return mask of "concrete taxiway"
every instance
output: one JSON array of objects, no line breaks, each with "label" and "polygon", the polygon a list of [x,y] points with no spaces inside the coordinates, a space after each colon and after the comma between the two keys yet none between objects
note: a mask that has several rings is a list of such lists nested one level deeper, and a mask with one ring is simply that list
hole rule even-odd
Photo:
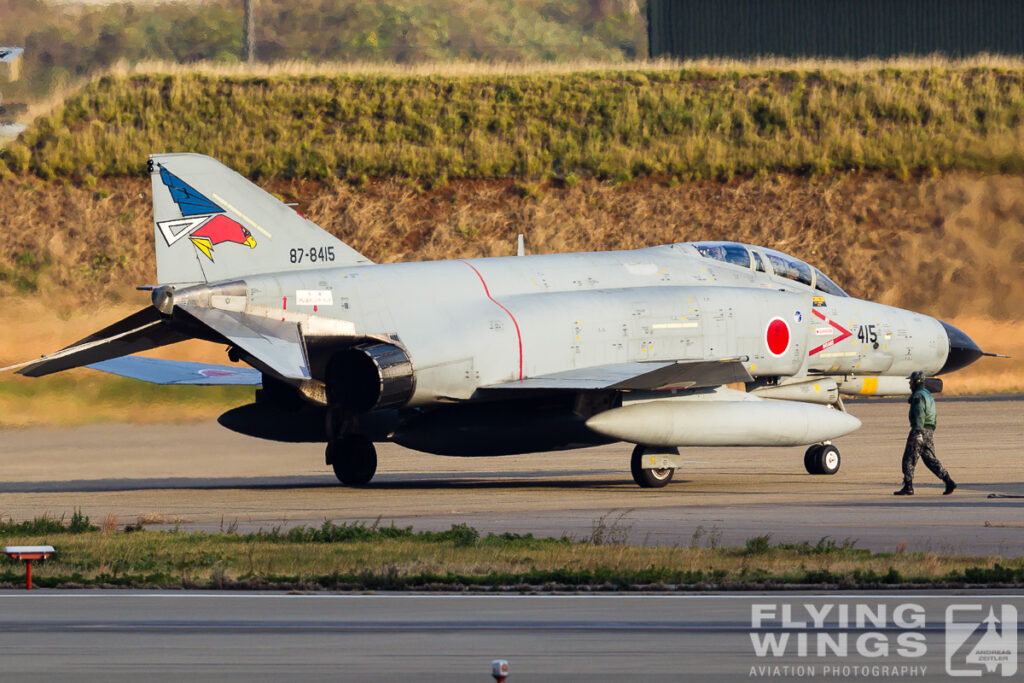
[{"label": "concrete taxiway", "polygon": [[[948,680],[947,667],[978,676],[982,667],[968,657],[986,630],[982,622],[991,607],[999,618],[1024,613],[1024,594],[981,592],[774,594],[538,596],[416,595],[290,595],[159,592],[148,593],[39,591],[33,594],[0,592],[0,671],[11,680],[201,680],[345,680],[488,681],[492,659],[505,658],[511,665],[510,681],[643,681],[791,679]],[[952,619],[964,629],[964,641],[950,645],[947,623],[950,605],[962,605]],[[1015,633],[1005,624],[1000,648],[1018,650],[1024,628]],[[766,637],[788,636],[780,650],[762,650]],[[818,650],[818,636],[823,633],[845,650]],[[816,626],[806,605],[811,604],[821,619]],[[801,652],[798,635],[809,637],[807,649]]]},{"label": "concrete taxiway", "polygon": [[[152,525],[204,529],[237,525],[240,530],[336,521],[375,520],[426,529],[443,529],[454,523],[466,523],[486,532],[512,531],[547,536],[589,537],[596,527],[636,542],[667,544],[741,544],[750,537],[771,533],[773,541],[855,540],[859,547],[1020,556],[1024,551],[1024,400],[939,400],[938,456],[961,485],[953,496],[942,496],[940,482],[922,465],[918,465],[916,497],[903,499],[891,496],[900,481],[900,460],[906,433],[906,405],[901,402],[858,402],[848,406],[864,423],[860,430],[836,442],[842,453],[842,469],[836,476],[814,476],[804,473],[800,448],[683,449],[684,467],[666,489],[640,490],[628,473],[629,444],[621,444],[557,453],[478,459],[445,458],[413,452],[391,444],[379,444],[379,472],[370,486],[360,489],[341,488],[323,462],[323,446],[272,443],[235,435],[213,423],[172,425],[98,425],[69,429],[30,429],[0,431],[0,515],[16,519],[68,515],[77,507],[98,523],[110,515],[124,524],[141,518]],[[988,498],[992,493],[1018,497]]]}]

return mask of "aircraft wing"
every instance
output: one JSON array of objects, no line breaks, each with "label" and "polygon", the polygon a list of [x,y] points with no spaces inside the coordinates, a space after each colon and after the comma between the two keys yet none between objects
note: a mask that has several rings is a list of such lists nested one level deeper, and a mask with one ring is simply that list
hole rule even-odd
[{"label": "aircraft wing", "polygon": [[752,378],[742,363],[745,357],[715,360],[646,361],[605,365],[571,370],[483,387],[487,389],[575,390],[660,390],[683,389],[718,386],[736,382],[750,382]]},{"label": "aircraft wing", "polygon": [[159,359],[131,355],[91,364],[85,367],[121,376],[162,385],[245,385],[258,386],[262,384],[262,374],[257,370],[246,367],[236,367],[183,361]]}]

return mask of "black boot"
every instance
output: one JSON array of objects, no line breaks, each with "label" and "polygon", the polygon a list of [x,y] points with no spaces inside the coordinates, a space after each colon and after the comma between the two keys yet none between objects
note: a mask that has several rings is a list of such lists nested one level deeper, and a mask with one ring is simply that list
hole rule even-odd
[{"label": "black boot", "polygon": [[957,488],[957,484],[950,478],[948,478],[944,481],[946,486],[944,492],[943,490],[943,495],[949,495]]},{"label": "black boot", "polygon": [[894,492],[894,495],[900,496],[905,495],[914,495],[913,484],[905,483],[902,488]]}]

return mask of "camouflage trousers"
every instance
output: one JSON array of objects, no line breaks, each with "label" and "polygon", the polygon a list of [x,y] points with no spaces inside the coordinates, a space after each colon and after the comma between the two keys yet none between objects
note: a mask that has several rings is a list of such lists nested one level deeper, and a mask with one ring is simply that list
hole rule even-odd
[{"label": "camouflage trousers", "polygon": [[[948,473],[937,458],[934,451],[933,436],[933,430],[927,429],[921,430],[911,429],[907,439],[902,462],[902,469],[904,477],[904,484],[912,487],[916,464],[919,457],[930,471],[943,481],[948,481],[949,477]],[[919,441],[918,434],[922,437]]]}]

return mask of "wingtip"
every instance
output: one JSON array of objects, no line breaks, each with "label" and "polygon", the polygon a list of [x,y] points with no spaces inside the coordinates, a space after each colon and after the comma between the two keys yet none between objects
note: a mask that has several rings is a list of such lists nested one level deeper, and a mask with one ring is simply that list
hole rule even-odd
[{"label": "wingtip", "polygon": [[0,372],[15,371],[15,374],[20,374],[24,375],[24,370],[37,363],[42,362],[49,358],[45,355],[35,359],[23,362],[0,368]]}]

